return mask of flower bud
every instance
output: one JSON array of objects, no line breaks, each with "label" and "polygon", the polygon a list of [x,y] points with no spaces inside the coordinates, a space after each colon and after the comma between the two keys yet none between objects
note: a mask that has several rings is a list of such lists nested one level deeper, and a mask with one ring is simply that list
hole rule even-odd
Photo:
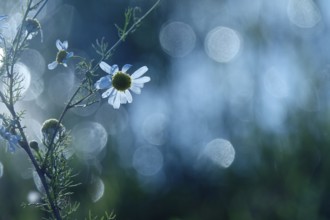
[{"label": "flower bud", "polygon": [[43,124],[41,130],[43,137],[44,144],[47,146],[48,145],[52,143],[50,142],[56,143],[60,137],[61,137],[64,135],[65,129],[63,125],[56,119],[47,119]]},{"label": "flower bud", "polygon": [[31,148],[37,152],[39,151],[39,149],[38,142],[34,140],[32,140],[32,142],[31,140],[29,144],[30,148]]}]

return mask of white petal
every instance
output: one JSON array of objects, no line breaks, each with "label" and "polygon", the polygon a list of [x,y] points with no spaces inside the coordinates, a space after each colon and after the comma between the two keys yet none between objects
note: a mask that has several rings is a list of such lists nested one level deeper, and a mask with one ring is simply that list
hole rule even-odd
[{"label": "white petal", "polygon": [[62,46],[63,50],[67,50],[68,48],[68,41],[64,41],[62,44]]},{"label": "white petal", "polygon": [[68,59],[74,56],[74,53],[73,52],[69,52],[68,54],[67,52],[66,59]]},{"label": "white petal", "polygon": [[59,39],[57,40],[56,41],[56,46],[58,50],[62,50],[62,43]]},{"label": "white petal", "polygon": [[144,87],[144,83],[139,83],[133,82],[132,85],[133,86],[140,88],[143,88]]},{"label": "white petal", "polygon": [[56,40],[56,46],[58,50],[67,50],[68,46],[68,42],[66,41],[63,42],[63,44],[60,40]]},{"label": "white petal", "polygon": [[133,66],[130,64],[125,64],[122,68],[122,70],[121,71],[125,73],[129,70],[127,69],[129,69]]},{"label": "white petal", "polygon": [[117,92],[115,89],[114,91],[109,98],[108,101],[109,104],[112,105],[114,104],[114,100],[117,94]]},{"label": "white petal", "polygon": [[130,89],[130,91],[131,89],[134,93],[139,94],[141,93],[141,89],[138,87],[133,85]]},{"label": "white petal", "polygon": [[48,65],[48,69],[51,70],[55,69],[57,67],[58,63],[59,62],[55,61],[49,64]]},{"label": "white petal", "polygon": [[110,87],[111,85],[111,78],[107,76],[103,76],[105,77],[101,77],[94,85],[96,89],[106,89]]},{"label": "white petal", "polygon": [[106,98],[106,97],[110,96],[111,92],[112,94],[113,88],[112,86],[111,88],[107,90],[103,93],[102,94],[102,98]]},{"label": "white petal", "polygon": [[111,74],[111,66],[108,64],[102,61],[99,65],[102,70],[109,74]]},{"label": "white petal", "polygon": [[141,76],[146,72],[148,71],[148,68],[145,66],[144,66],[140,68],[134,72],[131,76],[133,79],[136,79]]},{"label": "white petal", "polygon": [[111,73],[112,75],[117,72],[119,71],[119,69],[118,65],[114,64],[116,65],[113,65],[111,69]]},{"label": "white petal", "polygon": [[66,67],[67,67],[67,64],[66,63],[62,63],[63,66]]},{"label": "white petal", "polygon": [[130,90],[125,90],[125,93],[128,103],[132,103],[132,96],[130,92],[128,91]]},{"label": "white petal", "polygon": [[119,92],[120,96],[120,103],[122,104],[126,104],[127,103],[127,99],[125,93],[123,92]]},{"label": "white petal", "polygon": [[134,83],[145,83],[150,81],[151,80],[150,77],[146,76],[136,79],[133,80]]},{"label": "white petal", "polygon": [[118,91],[117,94],[115,97],[113,105],[114,109],[119,109],[121,103],[120,102],[120,94]]}]

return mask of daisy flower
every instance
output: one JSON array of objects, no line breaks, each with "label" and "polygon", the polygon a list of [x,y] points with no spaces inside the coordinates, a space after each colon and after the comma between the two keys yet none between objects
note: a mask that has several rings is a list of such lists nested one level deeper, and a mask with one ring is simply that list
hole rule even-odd
[{"label": "daisy flower", "polygon": [[27,39],[31,40],[34,37],[40,32],[41,42],[43,42],[43,34],[40,23],[39,22],[37,19],[27,18],[25,22],[25,30],[27,35],[29,35]]},{"label": "daisy flower", "polygon": [[59,50],[57,54],[56,59],[55,61],[49,64],[48,65],[48,69],[51,70],[55,69],[58,65],[58,64],[62,64],[63,66],[67,67],[67,63],[66,65],[67,60],[73,56],[74,55],[73,52],[67,52],[68,44],[68,42],[66,41],[62,42],[59,40],[56,41],[56,46],[58,50]]},{"label": "daisy flower", "polygon": [[109,75],[100,78],[94,85],[96,89],[108,89],[102,93],[102,98],[108,98],[108,103],[114,107],[115,109],[119,108],[121,104],[131,103],[133,99],[130,90],[137,94],[141,94],[141,89],[145,85],[143,84],[150,81],[150,77],[146,76],[141,76],[148,71],[148,67],[144,66],[135,71],[132,75],[126,73],[132,65],[128,64],[124,65],[120,71],[117,65],[110,66],[106,63],[102,61],[99,65],[102,70],[109,74]]}]

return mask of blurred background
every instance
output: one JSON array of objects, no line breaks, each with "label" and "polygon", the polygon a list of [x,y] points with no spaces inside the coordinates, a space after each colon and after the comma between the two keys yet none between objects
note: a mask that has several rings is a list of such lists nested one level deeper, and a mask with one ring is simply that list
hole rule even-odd
[{"label": "blurred background", "polygon": [[[82,202],[77,219],[84,219],[90,209],[99,216],[105,211],[114,211],[120,220],[141,219],[145,220],[292,219],[330,219],[330,161],[326,155],[330,155],[330,46],[329,42],[330,4],[327,0],[279,0],[275,1],[249,0],[164,0],[143,22],[141,26],[120,45],[108,64],[133,64],[132,72],[145,64],[150,70],[146,73],[152,80],[144,86],[141,95],[133,95],[133,103],[114,110],[105,100],[87,108],[73,110],[65,116],[64,125],[71,131],[73,142],[69,150],[73,157],[73,166],[78,175],[75,180],[82,183],[75,191],[73,199]],[[43,41],[39,34],[31,40],[31,47],[24,52],[17,68],[26,78],[24,98],[17,108],[27,110],[25,120],[30,139],[40,139],[40,125],[48,118],[57,118],[71,93],[79,84],[81,76],[75,72],[75,60],[68,61],[68,69],[60,66],[53,71],[47,70],[47,64],[54,61],[57,51],[55,44],[56,39],[69,40],[69,50],[77,55],[91,59],[99,59],[92,46],[96,39],[104,38],[111,45],[117,41],[118,35],[114,24],[122,25],[124,21],[124,12],[127,7],[140,7],[142,16],[155,2],[148,0],[52,0],[38,18],[42,26]],[[40,195],[31,167],[24,152],[18,150],[14,153],[6,152],[5,147],[0,147],[0,220],[41,219],[40,213],[34,208],[20,208],[21,202],[37,202]],[[22,1],[1,0],[0,14],[9,14],[3,35],[9,38],[13,36],[22,16]]]}]

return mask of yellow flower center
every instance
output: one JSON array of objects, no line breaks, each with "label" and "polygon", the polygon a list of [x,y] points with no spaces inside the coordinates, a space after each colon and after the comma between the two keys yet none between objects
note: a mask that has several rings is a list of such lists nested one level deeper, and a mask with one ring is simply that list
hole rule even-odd
[{"label": "yellow flower center", "polygon": [[114,88],[120,91],[124,91],[131,87],[131,78],[128,74],[118,71],[112,78],[112,84]]}]

